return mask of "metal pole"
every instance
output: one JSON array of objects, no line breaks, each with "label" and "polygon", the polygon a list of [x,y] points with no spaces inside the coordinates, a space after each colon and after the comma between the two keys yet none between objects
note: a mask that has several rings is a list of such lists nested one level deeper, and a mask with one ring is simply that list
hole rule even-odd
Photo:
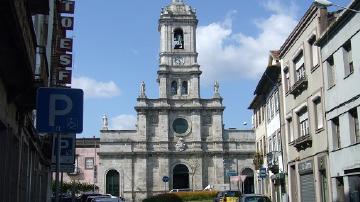
[{"label": "metal pole", "polygon": [[55,183],[56,189],[55,198],[56,196],[55,201],[58,202],[59,202],[59,195],[60,191],[59,180],[60,162],[60,154],[61,142],[61,138],[60,133],[57,133],[56,136],[57,140],[57,144],[53,146],[57,147],[56,148],[56,179]]},{"label": "metal pole", "polygon": [[93,173],[93,192],[95,192],[95,186],[96,188],[95,181],[95,173],[96,171],[94,170],[98,168],[95,168],[96,164],[96,143],[95,136],[93,136],[94,140],[94,158]]},{"label": "metal pole", "polygon": [[232,190],[231,187],[231,178],[230,180],[231,176],[229,174],[229,186],[230,190]]}]

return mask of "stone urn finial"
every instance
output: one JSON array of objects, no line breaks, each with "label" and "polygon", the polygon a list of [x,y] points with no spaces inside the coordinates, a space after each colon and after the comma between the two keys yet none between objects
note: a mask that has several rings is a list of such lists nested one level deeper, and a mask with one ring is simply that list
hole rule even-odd
[{"label": "stone urn finial", "polygon": [[102,130],[108,130],[108,119],[105,113],[102,118]]}]

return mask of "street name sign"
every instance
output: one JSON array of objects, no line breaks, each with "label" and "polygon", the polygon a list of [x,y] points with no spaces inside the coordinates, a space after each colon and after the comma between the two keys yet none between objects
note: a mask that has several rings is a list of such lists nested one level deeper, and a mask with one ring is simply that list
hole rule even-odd
[{"label": "street name sign", "polygon": [[267,174],[266,168],[260,168],[259,173],[259,178],[266,178]]},{"label": "street name sign", "polygon": [[227,171],[226,174],[228,176],[236,176],[237,174],[237,172],[233,170],[229,170],[231,171]]},{"label": "street name sign", "polygon": [[81,133],[83,129],[83,98],[84,94],[82,89],[62,88],[39,88],[37,94],[37,116],[36,127],[39,133],[46,133]]}]

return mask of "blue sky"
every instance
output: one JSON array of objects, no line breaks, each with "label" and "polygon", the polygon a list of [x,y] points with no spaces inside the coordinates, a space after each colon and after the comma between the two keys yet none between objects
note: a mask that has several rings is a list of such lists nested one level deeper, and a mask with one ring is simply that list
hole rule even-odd
[{"label": "blue sky", "polygon": [[[109,117],[110,129],[135,129],[136,113],[134,109],[142,80],[146,83],[146,93],[149,98],[158,98],[158,85],[156,81],[158,66],[159,43],[158,22],[161,8],[169,4],[172,0],[76,0],[74,36],[73,65],[73,77],[72,88],[83,88],[85,93],[84,108],[84,131],[77,137],[86,137],[99,136],[102,115],[105,114]],[[214,80],[218,80],[220,84],[220,94],[224,98],[223,103],[226,108],[224,112],[224,120],[225,128],[232,128],[247,129],[251,128],[251,112],[247,108],[253,97],[253,92],[258,80],[266,66],[269,51],[279,48],[293,28],[311,4],[313,0],[254,0],[250,1],[238,0],[183,0],[197,10],[198,21],[197,46],[200,68],[204,72],[201,76],[201,98],[211,98]],[[338,4],[347,5],[349,0],[335,0]],[[249,123],[244,127],[243,122]]]}]

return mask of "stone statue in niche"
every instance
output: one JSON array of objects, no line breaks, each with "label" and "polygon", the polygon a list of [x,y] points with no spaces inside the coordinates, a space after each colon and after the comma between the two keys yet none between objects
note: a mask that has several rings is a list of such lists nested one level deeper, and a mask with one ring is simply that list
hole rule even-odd
[{"label": "stone statue in niche", "polygon": [[183,138],[180,137],[178,141],[175,146],[177,151],[184,151],[186,149],[186,145]]}]

